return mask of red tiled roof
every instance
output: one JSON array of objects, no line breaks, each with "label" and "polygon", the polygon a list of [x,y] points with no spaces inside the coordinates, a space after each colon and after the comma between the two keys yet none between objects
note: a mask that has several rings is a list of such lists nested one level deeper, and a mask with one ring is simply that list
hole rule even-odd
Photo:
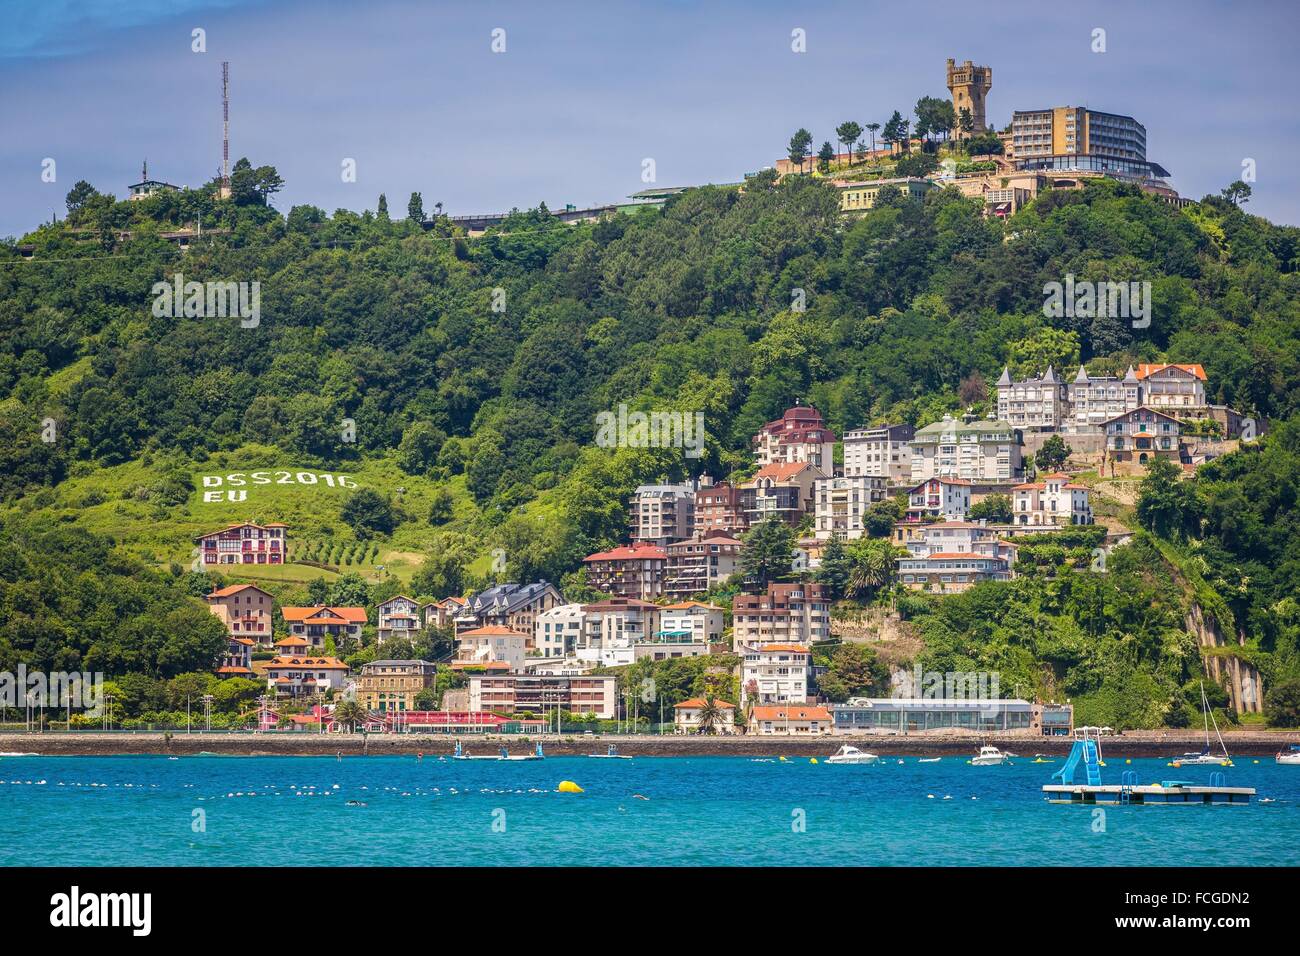
[{"label": "red tiled roof", "polygon": [[[676,705],[674,709],[695,708],[700,708],[704,706],[705,702],[702,698],[696,698],[688,699]],[[721,700],[715,700],[715,705],[721,709],[735,709],[735,705],[729,702]]]},{"label": "red tiled roof", "polygon": [[760,705],[753,708],[752,720],[809,720],[830,721],[831,716],[827,708],[821,706],[801,705],[794,704],[790,705]]},{"label": "red tiled roof", "polygon": [[584,562],[622,560],[643,559],[647,560],[662,559],[666,560],[666,552],[663,548],[653,545],[637,543],[631,546],[621,546],[608,551],[595,553],[584,558]]},{"label": "red tiled roof", "polygon": [[1168,368],[1178,368],[1191,374],[1203,381],[1207,380],[1206,374],[1201,364],[1161,363],[1144,363],[1138,365],[1136,372],[1137,379],[1142,380],[1156,373]]},{"label": "red tiled roof", "polygon": [[751,484],[756,481],[763,478],[770,478],[776,481],[786,481],[795,477],[803,471],[815,467],[810,462],[780,462],[767,465],[761,468],[747,484]]},{"label": "red tiled roof", "polygon": [[270,597],[270,593],[252,584],[235,584],[214,591],[205,596],[208,599],[230,596],[250,588]]},{"label": "red tiled roof", "polygon": [[528,635],[500,625],[490,625],[460,632],[458,638],[482,636],[482,637],[493,636],[504,636],[527,637]]},{"label": "red tiled roof", "polygon": [[[304,622],[327,611],[349,623],[358,624],[365,624],[367,617],[365,608],[359,607],[327,606],[315,606],[311,607],[285,607],[281,608],[283,618],[287,621]],[[328,618],[329,614],[322,617]]]}]

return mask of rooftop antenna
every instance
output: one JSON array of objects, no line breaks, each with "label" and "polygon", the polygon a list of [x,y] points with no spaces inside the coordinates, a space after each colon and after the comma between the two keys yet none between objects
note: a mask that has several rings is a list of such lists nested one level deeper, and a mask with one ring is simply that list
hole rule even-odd
[{"label": "rooftop antenna", "polygon": [[222,61],[222,97],[223,119],[223,149],[221,194],[222,198],[228,198],[231,194],[229,166],[229,61]]}]

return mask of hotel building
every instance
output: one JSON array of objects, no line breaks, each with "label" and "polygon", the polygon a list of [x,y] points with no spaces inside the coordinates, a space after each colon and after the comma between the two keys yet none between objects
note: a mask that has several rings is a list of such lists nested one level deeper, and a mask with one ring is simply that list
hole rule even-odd
[{"label": "hotel building", "polygon": [[378,660],[362,665],[360,675],[356,683],[356,701],[369,711],[389,712],[393,711],[402,712],[417,710],[415,700],[420,692],[435,685],[437,667],[433,663],[420,660]]},{"label": "hotel building", "polygon": [[574,675],[568,676],[500,674],[480,675],[474,674],[469,676],[469,708],[471,712],[491,711],[504,714],[526,713],[547,714],[562,711],[574,714],[592,714],[601,719],[614,719],[617,715],[617,678],[613,676]]},{"label": "hotel building", "polygon": [[796,406],[787,410],[780,419],[768,423],[751,439],[759,466],[807,462],[829,475],[833,469],[833,451],[835,438],[816,409],[806,406]]}]

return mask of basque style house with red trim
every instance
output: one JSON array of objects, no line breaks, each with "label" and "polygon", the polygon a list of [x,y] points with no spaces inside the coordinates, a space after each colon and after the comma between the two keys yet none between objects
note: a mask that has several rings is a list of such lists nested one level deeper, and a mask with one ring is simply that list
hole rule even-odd
[{"label": "basque style house with red trim", "polygon": [[250,522],[231,525],[223,529],[198,536],[194,539],[198,547],[203,565],[258,564],[284,564],[287,560],[287,525],[275,522],[261,525]]}]

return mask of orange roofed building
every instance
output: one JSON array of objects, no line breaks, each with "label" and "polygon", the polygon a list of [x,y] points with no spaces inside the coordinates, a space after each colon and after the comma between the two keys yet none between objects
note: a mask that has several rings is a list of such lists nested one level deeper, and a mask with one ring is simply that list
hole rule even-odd
[{"label": "orange roofed building", "polygon": [[819,705],[792,704],[771,706],[759,705],[754,707],[749,722],[749,733],[767,736],[781,735],[792,736],[818,736],[830,734],[833,728],[833,720],[828,708]]},{"label": "orange roofed building", "polygon": [[223,529],[198,536],[194,539],[202,556],[203,566],[212,566],[232,564],[283,564],[287,559],[287,525],[275,522],[262,525],[248,522],[231,525]]},{"label": "orange roofed building", "polygon": [[360,640],[361,630],[367,619],[366,611],[363,607],[314,606],[310,607],[282,607],[282,615],[289,628],[290,637],[303,639],[313,649],[322,649],[327,637],[333,637],[336,643],[342,640]]},{"label": "orange roofed building", "polygon": [[[674,732],[678,734],[697,734],[703,732],[700,722],[700,716],[706,703],[704,699],[696,697],[685,700],[674,706]],[[717,710],[712,726],[712,732],[722,734],[732,734],[736,732],[735,719],[736,706],[726,701],[715,699],[714,703]]]},{"label": "orange roofed building", "polygon": [[249,639],[251,645],[269,646],[271,641],[273,598],[269,593],[252,584],[238,584],[215,590],[205,596],[210,612],[222,622],[231,638]]},{"label": "orange roofed building", "polygon": [[584,560],[589,585],[599,591],[619,597],[643,600],[653,600],[663,594],[667,560],[667,550],[657,545],[637,543],[589,555]]},{"label": "orange roofed building", "polygon": [[780,419],[765,424],[753,438],[752,443],[760,466],[782,463],[806,462],[819,468],[828,476],[833,470],[833,451],[835,438],[816,409],[808,406],[796,406],[787,410]]},{"label": "orange roofed building", "polygon": [[349,670],[348,666],[337,658],[324,656],[318,657],[289,655],[275,657],[266,666],[268,677],[268,687],[278,695],[296,696],[342,690],[345,686]]}]

